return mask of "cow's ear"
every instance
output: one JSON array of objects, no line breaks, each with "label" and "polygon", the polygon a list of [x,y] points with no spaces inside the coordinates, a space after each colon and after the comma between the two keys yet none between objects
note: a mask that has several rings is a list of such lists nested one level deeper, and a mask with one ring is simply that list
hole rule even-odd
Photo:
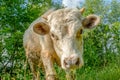
[{"label": "cow's ear", "polygon": [[99,17],[96,15],[90,15],[88,16],[82,20],[82,24],[84,28],[89,29],[96,27],[100,22],[100,17]]},{"label": "cow's ear", "polygon": [[33,27],[33,31],[37,33],[37,34],[44,35],[48,33],[49,33],[50,29],[49,25],[43,22],[38,22],[40,23],[36,23]]}]

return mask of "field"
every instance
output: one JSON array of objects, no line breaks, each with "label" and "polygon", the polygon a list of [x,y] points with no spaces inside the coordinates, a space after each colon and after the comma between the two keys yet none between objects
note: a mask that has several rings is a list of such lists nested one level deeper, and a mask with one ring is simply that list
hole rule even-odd
[{"label": "field", "polygon": [[[120,1],[118,0],[111,0],[111,2],[106,2],[106,0],[90,0],[85,0],[85,1],[82,6],[77,9],[84,7],[86,8],[86,10],[82,16],[85,17],[90,14],[95,14],[99,16],[100,16],[101,20],[100,24],[94,29],[89,30],[85,30],[83,31],[84,43],[84,56],[83,54],[84,61],[84,65],[81,69],[77,69],[74,73],[76,74],[76,80],[120,80]],[[32,78],[32,74],[30,70],[29,64],[27,63],[26,62],[25,52],[23,48],[23,35],[25,31],[33,21],[43,14],[45,12],[52,7],[56,7],[58,9],[64,7],[60,4],[55,4],[51,3],[51,0],[29,0],[26,2],[27,0],[1,0],[0,3],[0,80],[31,80]],[[61,80],[66,80],[65,77],[65,72],[61,68],[56,65],[54,66],[55,68],[57,73],[57,77]],[[45,80],[44,73],[41,69],[39,69],[41,78],[41,80]],[[94,1],[94,5],[93,2],[93,1]]]},{"label": "field", "polygon": [[[84,65],[81,69],[77,69],[75,73],[76,73],[76,80],[120,80],[120,60],[118,56],[117,58],[119,59],[114,60],[117,62],[109,62],[107,65],[103,66],[99,67],[101,66],[96,67],[92,66],[94,67],[90,66],[86,66]],[[16,69],[12,72],[15,74],[12,74],[12,77],[10,73],[7,73],[7,72],[0,75],[1,76],[1,80],[31,80],[32,76],[32,73],[31,75],[30,70],[26,70],[25,67],[25,66],[20,69]],[[56,66],[55,66],[57,73],[57,77],[61,80],[66,80],[65,78],[65,74],[64,69],[63,71],[60,67]],[[41,75],[41,80],[44,80],[44,75],[42,71],[40,71]]]}]

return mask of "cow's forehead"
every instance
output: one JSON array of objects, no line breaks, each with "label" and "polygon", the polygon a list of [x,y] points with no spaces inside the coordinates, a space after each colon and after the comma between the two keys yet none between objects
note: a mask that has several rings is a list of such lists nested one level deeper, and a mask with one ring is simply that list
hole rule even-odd
[{"label": "cow's forehead", "polygon": [[76,18],[82,19],[81,18],[81,14],[79,10],[77,9],[69,9],[65,8],[67,9],[61,9],[54,11],[49,15],[48,20],[49,21],[54,20],[52,19],[60,20],[64,21],[66,18],[69,19],[73,18],[71,19]]},{"label": "cow's forehead", "polygon": [[61,30],[69,31],[71,31],[66,28],[68,28],[72,30],[74,31],[72,32],[76,31],[76,29],[80,27],[81,23],[80,22],[82,18],[81,15],[80,11],[77,9],[61,9],[56,11],[55,11],[51,13],[48,17],[48,21],[52,30],[51,31],[61,32]]}]

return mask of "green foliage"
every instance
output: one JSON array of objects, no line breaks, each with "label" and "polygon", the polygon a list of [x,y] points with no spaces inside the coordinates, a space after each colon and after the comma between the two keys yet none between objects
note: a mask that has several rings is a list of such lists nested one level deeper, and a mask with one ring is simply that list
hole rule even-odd
[{"label": "green foliage", "polygon": [[116,22],[116,23],[109,25],[111,26],[107,25],[102,25],[104,24],[99,25],[99,27],[97,27],[94,31],[88,32],[88,36],[86,37],[84,41],[85,41],[84,44],[85,42],[84,49],[85,47],[84,52],[86,66],[90,65],[93,66],[103,66],[107,65],[107,63],[113,62],[115,57],[118,55],[119,55],[120,51],[120,30],[119,32],[120,28],[120,22]]},{"label": "green foliage", "polygon": [[31,79],[32,78],[28,76],[31,75],[29,69],[26,70],[28,71],[24,71],[24,66],[23,66],[25,63],[25,53],[23,48],[23,44],[22,40],[24,31],[29,27],[30,23],[41,15],[49,8],[51,4],[50,5],[50,0],[49,1],[45,0],[31,1],[26,2],[23,0],[16,0],[12,1],[10,0],[4,1],[6,0],[1,0],[0,3],[0,22],[0,75],[3,80],[8,80],[14,78],[18,80],[20,79],[24,79],[24,75],[26,75],[27,80]]},{"label": "green foliage", "polygon": [[[112,5],[106,5],[104,1],[102,0],[97,0],[99,1],[93,0],[94,1],[89,0],[86,0],[86,1],[85,5],[88,10],[89,11],[86,11],[85,15],[87,15],[91,13],[98,14],[98,12],[101,17],[101,24],[94,30],[89,31],[91,32],[85,33],[84,44],[85,42],[84,49],[85,47],[84,51],[85,63],[86,68],[88,66],[92,66],[96,67],[96,66],[98,67],[105,66],[110,63],[115,61],[116,56],[120,55],[120,20],[115,20],[119,18],[120,18],[120,17],[117,12],[116,14],[114,11],[118,11],[120,13],[119,9],[116,7],[119,7],[118,3],[120,3],[120,2],[119,2],[115,0],[112,1],[111,4]],[[106,15],[111,15],[111,14],[117,16],[117,17],[112,16],[108,16]],[[96,4],[91,5],[93,2]],[[107,11],[111,11],[110,13],[108,12],[104,12]]]},{"label": "green foliage", "polygon": [[[85,30],[84,35],[84,62],[85,62],[84,66],[76,71],[77,79],[77,80],[81,79],[82,80],[119,80],[120,78],[120,27],[120,14],[119,16],[120,10],[120,3],[116,0],[112,0],[112,2],[108,4],[103,0],[86,0],[84,5],[86,9],[86,13],[85,11],[84,16],[91,14],[96,14],[100,16],[101,18],[101,22],[99,26],[96,29],[88,31],[89,30]],[[30,80],[32,77],[32,75],[28,65],[26,62],[24,49],[23,48],[22,40],[24,31],[29,27],[30,23],[34,20],[40,16],[48,9],[52,6],[51,0],[29,0],[26,2],[27,0],[13,0],[15,1],[9,0],[1,0],[0,3],[0,54],[0,79],[5,80]],[[65,72],[60,68],[56,66],[55,67],[60,80],[65,80]],[[42,76],[41,80],[44,80],[44,76],[43,72],[41,72],[41,76]],[[57,5],[58,8],[61,5]]]}]

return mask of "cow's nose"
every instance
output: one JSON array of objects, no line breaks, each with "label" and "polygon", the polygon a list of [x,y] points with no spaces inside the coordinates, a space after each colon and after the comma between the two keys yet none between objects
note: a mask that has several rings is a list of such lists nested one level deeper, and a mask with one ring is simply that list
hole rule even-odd
[{"label": "cow's nose", "polygon": [[64,66],[65,64],[66,68],[70,68],[74,66],[79,66],[80,64],[80,59],[78,57],[74,58],[76,57],[73,57],[69,58],[65,58],[64,61]]}]

